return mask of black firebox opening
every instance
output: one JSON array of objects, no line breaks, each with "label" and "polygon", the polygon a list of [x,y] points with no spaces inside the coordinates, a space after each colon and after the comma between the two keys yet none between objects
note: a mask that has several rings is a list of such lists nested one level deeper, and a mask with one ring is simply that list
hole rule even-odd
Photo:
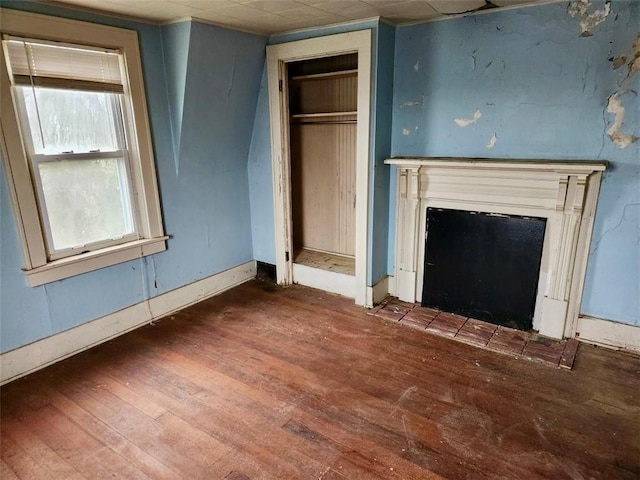
[{"label": "black firebox opening", "polygon": [[532,326],[539,276],[546,219],[529,217],[500,215],[447,209],[428,208],[422,305],[522,330],[530,330]]}]

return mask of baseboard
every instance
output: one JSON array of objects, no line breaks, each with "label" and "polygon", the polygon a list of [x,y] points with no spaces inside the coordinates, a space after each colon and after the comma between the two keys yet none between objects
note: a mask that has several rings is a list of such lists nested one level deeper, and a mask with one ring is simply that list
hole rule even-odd
[{"label": "baseboard", "polygon": [[164,316],[222,292],[254,278],[256,274],[256,261],[251,261],[157,296],[140,303],[16,349],[3,353],[0,357],[0,385],[21,377],[68,357],[116,337]]},{"label": "baseboard", "polygon": [[626,349],[634,351],[640,351],[640,327],[610,321],[586,316],[579,316],[577,324],[576,337],[580,340],[609,347]]},{"label": "baseboard", "polygon": [[389,295],[389,280],[394,277],[385,276],[381,279],[373,286],[367,286],[367,301],[366,306],[370,308],[381,302],[385,298]]},{"label": "baseboard", "polygon": [[356,288],[354,276],[344,274],[315,268],[309,267],[305,265],[293,263],[293,282],[298,284],[341,295],[351,298],[355,298],[355,292]]}]

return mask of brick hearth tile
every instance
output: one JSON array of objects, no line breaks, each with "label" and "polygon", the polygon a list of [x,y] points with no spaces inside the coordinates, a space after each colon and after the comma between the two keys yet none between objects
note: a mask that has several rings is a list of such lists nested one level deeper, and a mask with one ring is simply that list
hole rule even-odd
[{"label": "brick hearth tile", "polygon": [[422,307],[416,307],[410,311],[401,319],[401,323],[405,324],[412,327],[423,329],[427,327],[440,312],[436,310],[428,308]]},{"label": "brick hearth tile", "polygon": [[498,327],[497,325],[484,321],[472,318],[469,318],[461,330],[477,331],[490,332],[493,336]]},{"label": "brick hearth tile", "polygon": [[397,307],[406,309],[408,311],[414,309],[416,306],[416,304],[402,301],[396,298],[392,298],[392,300],[388,303]]},{"label": "brick hearth tile", "polygon": [[398,321],[406,315],[410,310],[404,306],[399,304],[396,304],[392,301],[387,304],[377,312],[374,314],[377,316],[384,319],[392,321]]},{"label": "brick hearth tile", "polygon": [[438,319],[446,319],[454,324],[455,322],[459,322],[460,328],[468,319],[468,317],[451,313],[445,312],[440,312],[438,316]]},{"label": "brick hearth tile", "polygon": [[368,310],[366,314],[372,315],[376,315],[378,311],[385,307],[388,303],[390,303],[393,298],[394,297],[388,296],[387,296],[377,305],[373,308]]},{"label": "brick hearth tile", "polygon": [[456,334],[455,339],[463,342],[468,343],[479,346],[486,347],[492,335],[485,332],[461,331]]},{"label": "brick hearth tile", "polygon": [[465,342],[477,345],[486,346],[496,330],[498,326],[486,322],[470,318],[460,329],[455,338]]},{"label": "brick hearth tile", "polygon": [[566,341],[557,342],[551,341],[541,341],[537,339],[535,340],[530,340],[525,346],[523,353],[526,357],[551,363],[557,365],[559,364]]},{"label": "brick hearth tile", "polygon": [[490,340],[488,344],[488,348],[503,352],[515,354],[522,354],[524,348],[531,335],[527,332],[521,331],[505,327],[499,326]]},{"label": "brick hearth tile", "polygon": [[566,340],[560,340],[560,341],[547,338],[536,335],[532,335],[528,342],[527,347],[537,349],[535,350],[543,351],[551,353],[556,353],[561,355],[565,348],[566,344]]},{"label": "brick hearth tile", "polygon": [[531,333],[524,331],[511,328],[503,326],[498,326],[496,332],[496,336],[501,336],[499,337],[506,338],[520,340],[528,341],[531,337]]},{"label": "brick hearth tile", "polygon": [[518,355],[522,354],[526,341],[521,341],[505,339],[498,337],[493,336],[490,340],[487,346],[491,349],[501,352],[510,353]]},{"label": "brick hearth tile", "polygon": [[569,339],[566,343],[565,347],[560,360],[559,366],[568,369],[572,369],[573,364],[576,356],[578,347],[580,343],[577,339]]},{"label": "brick hearth tile", "polygon": [[428,331],[437,334],[454,338],[458,331],[466,321],[466,318],[458,315],[442,312],[436,316],[436,317],[426,329]]}]

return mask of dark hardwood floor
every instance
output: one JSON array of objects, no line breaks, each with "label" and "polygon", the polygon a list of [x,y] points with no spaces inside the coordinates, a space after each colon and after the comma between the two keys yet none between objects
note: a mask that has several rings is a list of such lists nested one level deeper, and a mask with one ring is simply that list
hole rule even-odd
[{"label": "dark hardwood floor", "polygon": [[480,349],[373,317],[347,299],[301,287],[277,288],[256,280],[1,388],[1,479],[229,479],[539,479],[637,479],[640,475],[640,357],[581,344],[572,372]]}]

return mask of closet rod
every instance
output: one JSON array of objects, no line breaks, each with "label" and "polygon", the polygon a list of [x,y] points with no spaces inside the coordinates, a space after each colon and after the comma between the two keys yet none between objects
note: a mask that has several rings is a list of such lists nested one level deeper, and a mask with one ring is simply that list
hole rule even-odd
[{"label": "closet rod", "polygon": [[291,122],[292,125],[307,125],[328,124],[356,124],[358,120],[340,120],[338,121],[318,121],[296,122]]}]

